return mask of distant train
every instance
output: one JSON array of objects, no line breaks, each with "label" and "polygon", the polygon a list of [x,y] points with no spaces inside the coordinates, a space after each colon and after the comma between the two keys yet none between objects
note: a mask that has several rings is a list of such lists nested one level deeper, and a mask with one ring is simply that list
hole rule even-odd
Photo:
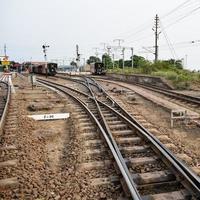
[{"label": "distant train", "polygon": [[99,62],[94,62],[96,63],[91,63],[90,66],[90,70],[91,74],[96,75],[105,75],[106,73],[105,67],[103,63]]},{"label": "distant train", "polygon": [[[29,71],[30,72],[38,74],[44,74],[44,75],[46,74],[45,63],[46,62],[26,62],[28,63],[23,63],[23,67],[24,69],[28,69]],[[47,74],[50,76],[55,76],[57,72],[57,63],[47,63]]]}]

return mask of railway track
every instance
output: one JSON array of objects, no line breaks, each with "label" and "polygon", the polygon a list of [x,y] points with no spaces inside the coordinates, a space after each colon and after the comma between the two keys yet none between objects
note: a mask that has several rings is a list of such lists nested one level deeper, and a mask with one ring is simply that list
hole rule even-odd
[{"label": "railway track", "polygon": [[[180,104],[184,104],[183,103],[191,108],[192,106],[195,109],[200,107],[200,97],[197,97],[180,93],[173,91],[173,90],[161,88],[153,85],[150,86],[145,84],[135,83],[136,82],[132,83],[137,86],[141,87],[145,89],[150,90],[154,92],[159,93],[168,97],[172,100],[174,99],[175,100],[180,102]],[[102,80],[110,80],[117,81],[119,80],[108,78],[109,79],[105,79],[101,77]]]},{"label": "railway track", "polygon": [[[150,90],[157,93],[167,96],[171,101],[176,100],[174,101],[179,102],[180,105],[183,105],[183,103],[186,107],[191,108],[194,110],[197,110],[195,109],[200,108],[200,97],[197,97],[180,93],[176,92],[172,90],[162,88],[152,85],[151,86],[143,84],[138,83],[134,83],[134,85],[141,87],[145,89]],[[105,78],[100,77],[100,80],[110,80],[117,81],[119,80],[109,78],[107,79],[103,79]],[[63,76],[57,75],[58,78],[69,79],[65,76]],[[77,77],[79,78],[75,78],[76,80],[81,82],[81,76]],[[98,76],[97,80],[99,78]]]},{"label": "railway track", "polygon": [[7,82],[0,81],[0,135],[2,134],[3,126],[5,122],[6,114],[7,114],[8,104],[10,100],[10,88]]},{"label": "railway track", "polygon": [[161,88],[154,86],[149,87],[149,86],[141,84],[135,84],[137,85],[144,88],[152,91],[157,92],[161,94],[165,95],[173,99],[180,100],[182,102],[184,102],[195,108],[199,108],[200,106],[200,97],[196,97],[188,95],[187,95],[180,93],[170,90]]},{"label": "railway track", "polygon": [[12,190],[10,188],[14,189],[18,186],[18,181],[16,176],[17,156],[17,148],[15,144],[15,136],[17,128],[17,121],[16,106],[12,99],[11,94],[11,88],[8,80],[8,76],[5,76],[0,83],[0,137],[0,189],[0,199],[3,199],[3,193],[7,193]]},{"label": "railway track", "polygon": [[[73,80],[80,86],[76,86],[76,89],[44,80],[38,80],[39,82],[62,92],[68,95],[76,101],[79,105],[77,112],[82,113],[82,123],[85,123],[87,128],[92,127],[91,121],[97,127],[100,134],[98,140],[94,135],[94,130],[87,133],[85,133],[85,137],[90,139],[85,143],[88,145],[88,153],[96,158],[100,157],[101,161],[87,162],[80,165],[85,169],[90,170],[94,168],[99,168],[106,165],[109,169],[115,167],[116,173],[112,178],[104,177],[96,178],[90,181],[95,185],[104,185],[109,182],[120,182],[127,199],[164,199],[200,199],[200,179],[192,172],[167,149],[150,133],[111,98],[109,96],[100,85],[96,83],[93,79],[81,78],[83,80]],[[108,159],[107,153],[111,154],[115,161],[110,160],[101,160],[104,156]]]}]

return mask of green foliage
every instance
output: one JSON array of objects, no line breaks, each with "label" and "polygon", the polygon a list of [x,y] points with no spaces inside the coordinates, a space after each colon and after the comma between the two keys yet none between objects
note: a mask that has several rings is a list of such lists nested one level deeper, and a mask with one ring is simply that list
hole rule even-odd
[{"label": "green foliage", "polygon": [[107,54],[103,54],[102,57],[102,61],[107,69],[109,69],[113,67],[113,65],[111,57]]},{"label": "green foliage", "polygon": [[[191,83],[194,82],[199,82],[200,84],[200,73],[198,72],[192,72],[183,68],[181,60],[174,60],[172,59],[163,61],[159,61],[155,63],[152,63],[146,60],[142,57],[134,55],[134,66],[133,70],[130,66],[131,66],[131,60],[125,61],[125,66],[126,66],[124,70],[121,68],[117,68],[113,70],[110,70],[110,72],[121,73],[128,74],[126,75],[135,74],[146,74],[156,76],[163,77],[170,81],[176,89],[187,89],[189,88]],[[122,60],[121,59],[120,64],[122,64]]]},{"label": "green foliage", "polygon": [[88,60],[87,59],[87,64],[93,63],[96,62],[100,62],[101,61],[100,58],[99,58],[95,56],[90,56]]}]

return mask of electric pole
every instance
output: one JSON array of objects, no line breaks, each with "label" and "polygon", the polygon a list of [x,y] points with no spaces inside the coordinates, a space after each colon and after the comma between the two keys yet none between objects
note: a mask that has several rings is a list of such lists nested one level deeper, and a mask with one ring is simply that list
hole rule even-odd
[{"label": "electric pole", "polygon": [[47,51],[47,48],[51,47],[49,46],[45,44],[45,45],[42,46],[44,55],[45,63],[45,67],[46,77],[47,79],[48,71],[47,66],[48,68],[47,59],[47,53],[46,55]]},{"label": "electric pole", "polygon": [[98,58],[99,53],[98,52],[99,48],[97,47],[92,48],[95,50],[95,56]]},{"label": "electric pole", "polygon": [[106,51],[106,47],[107,43],[102,43],[104,42],[100,43],[100,45],[103,45],[103,50]]},{"label": "electric pole", "polygon": [[125,48],[122,48],[122,53],[123,65],[123,71],[124,69],[124,60],[125,54],[124,56],[125,52]]},{"label": "electric pole", "polygon": [[121,42],[125,42],[124,41],[123,39],[114,39],[113,42],[118,42],[118,47],[121,47]]},{"label": "electric pole", "polygon": [[154,59],[155,63],[158,61],[158,41],[160,32],[158,32],[159,24],[159,18],[157,14],[156,15],[155,20],[155,24],[152,30],[155,32],[155,53],[154,51],[155,57],[155,61]]},{"label": "electric pole", "polygon": [[111,48],[110,46],[107,46],[108,56],[110,56]]},{"label": "electric pole", "polygon": [[79,47],[80,46],[76,45],[76,54],[77,68],[78,73],[79,72],[80,58]]},{"label": "electric pole", "polygon": [[112,54],[113,64],[113,70],[114,68],[115,62],[114,57],[114,53]]},{"label": "electric pole", "polygon": [[133,60],[133,50],[134,50],[132,46],[131,49],[131,53],[132,57],[131,55],[132,64],[131,62],[132,66],[132,70],[133,68],[133,63],[134,65]]},{"label": "electric pole", "polygon": [[5,43],[4,45],[4,52],[5,58],[7,55],[7,47]]}]

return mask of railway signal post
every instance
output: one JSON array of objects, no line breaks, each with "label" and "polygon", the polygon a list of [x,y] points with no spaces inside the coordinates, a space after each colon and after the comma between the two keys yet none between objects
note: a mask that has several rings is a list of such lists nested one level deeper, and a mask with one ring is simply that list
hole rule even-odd
[{"label": "railway signal post", "polygon": [[51,47],[50,46],[45,44],[45,45],[42,46],[44,55],[45,63],[45,67],[46,79],[48,75],[47,64],[47,56],[46,51],[47,53],[47,48]]}]

